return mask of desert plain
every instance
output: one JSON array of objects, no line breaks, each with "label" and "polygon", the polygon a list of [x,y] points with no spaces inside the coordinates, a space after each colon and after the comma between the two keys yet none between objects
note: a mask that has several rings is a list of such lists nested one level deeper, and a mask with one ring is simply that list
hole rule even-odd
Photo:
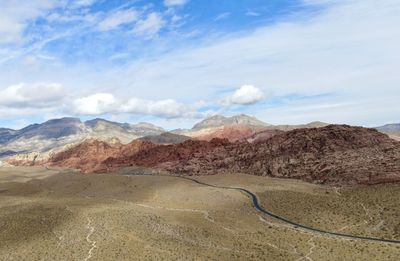
[{"label": "desert plain", "polygon": [[[0,260],[310,260],[397,260],[400,255],[400,244],[351,239],[320,234],[284,223],[259,212],[253,206],[249,197],[239,191],[201,185],[193,181],[144,169],[124,169],[116,173],[100,174],[83,174],[74,170],[50,169],[39,167],[2,167],[0,173]],[[245,188],[256,194],[263,208],[301,224],[325,230],[363,236],[398,240],[400,236],[400,185],[387,185],[340,187],[310,184],[302,181],[260,177],[233,173],[222,175],[192,177],[202,182],[217,186]]]}]

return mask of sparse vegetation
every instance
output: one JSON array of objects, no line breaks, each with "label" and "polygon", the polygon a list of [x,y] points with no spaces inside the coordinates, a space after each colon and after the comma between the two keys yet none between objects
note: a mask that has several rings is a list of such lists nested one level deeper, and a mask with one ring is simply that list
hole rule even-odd
[{"label": "sparse vegetation", "polygon": [[[39,260],[48,258],[54,260],[235,260],[332,260],[395,260],[400,254],[400,249],[397,245],[321,236],[293,228],[261,215],[252,207],[248,198],[240,192],[202,186],[190,181],[168,176],[127,176],[108,174],[83,175],[66,171],[62,173],[38,168],[2,168],[0,175],[0,260]],[[342,231],[359,234],[398,238],[398,203],[394,199],[399,198],[400,190],[398,186],[390,185],[341,189],[337,191],[331,187],[319,186],[293,180],[285,180],[243,175],[220,175],[197,178],[208,183],[227,186],[240,186],[256,192],[265,207],[295,220],[328,229],[337,230],[346,225],[353,226]],[[369,224],[354,226],[367,219]],[[384,226],[374,229],[384,219]]]}]

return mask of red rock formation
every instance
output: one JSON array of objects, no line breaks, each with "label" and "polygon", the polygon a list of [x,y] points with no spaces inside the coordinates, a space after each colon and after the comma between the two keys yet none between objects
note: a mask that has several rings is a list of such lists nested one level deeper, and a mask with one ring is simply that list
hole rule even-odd
[{"label": "red rock formation", "polygon": [[250,136],[246,137],[246,140],[251,143],[264,141],[276,135],[284,133],[284,131],[275,129],[265,129],[267,130],[263,130],[255,132],[255,133]]},{"label": "red rock formation", "polygon": [[196,139],[209,141],[214,138],[227,139],[231,142],[244,141],[255,142],[253,141],[265,140],[277,134],[283,133],[283,131],[275,129],[265,129],[265,127],[258,127],[242,125],[234,125],[230,126],[223,126],[225,127],[215,129],[215,131],[201,135],[196,136]]},{"label": "red rock formation", "polygon": [[248,126],[242,125],[235,125],[231,126],[225,126],[221,128],[218,128],[214,131],[213,132],[197,136],[196,139],[209,141],[215,138],[226,139],[227,139],[232,142],[238,141],[242,141],[253,135],[257,132],[257,130]]},{"label": "red rock formation", "polygon": [[302,179],[308,181],[323,183],[352,184],[371,184],[391,182],[400,182],[400,143],[395,141],[373,129],[340,125],[331,125],[323,128],[305,129],[300,129],[277,135],[264,142],[256,143],[252,146],[238,147],[236,153],[240,158],[234,161],[238,163],[234,168],[235,170],[260,175]]},{"label": "red rock formation", "polygon": [[331,125],[323,128],[300,129],[278,134],[266,139],[261,139],[253,143],[245,142],[232,143],[225,139],[213,139],[209,141],[190,140],[174,145],[155,145],[149,142],[135,141],[127,145],[110,145],[99,142],[79,145],[67,151],[56,155],[47,163],[56,166],[81,168],[84,172],[95,172],[112,171],[119,168],[133,165],[160,169],[169,171],[173,173],[189,175],[200,175],[215,174],[225,172],[239,172],[255,175],[302,179],[311,182],[338,184],[372,184],[392,182],[400,182],[400,143],[373,129],[340,125]]},{"label": "red rock formation", "polygon": [[152,142],[136,140],[126,145],[123,145],[119,143],[115,144],[110,144],[106,142],[97,140],[89,140],[69,149],[56,154],[49,159],[44,165],[81,169],[84,173],[108,171],[104,167],[104,161],[111,157],[123,157],[126,155],[132,155],[155,146]]}]

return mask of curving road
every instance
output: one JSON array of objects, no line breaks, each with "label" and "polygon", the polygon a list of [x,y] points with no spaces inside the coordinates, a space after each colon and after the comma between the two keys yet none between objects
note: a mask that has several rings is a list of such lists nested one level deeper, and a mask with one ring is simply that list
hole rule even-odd
[{"label": "curving road", "polygon": [[[311,232],[318,233],[324,235],[344,238],[358,240],[362,240],[380,242],[385,243],[400,244],[400,240],[395,240],[379,238],[353,235],[342,233],[328,231],[300,224],[294,221],[292,221],[286,218],[273,213],[263,208],[260,204],[258,199],[256,195],[250,191],[246,189],[238,187],[232,187],[218,186],[210,184],[205,183],[192,178],[180,176],[166,176],[168,177],[172,177],[179,178],[191,181],[201,185],[216,188],[223,189],[236,190],[241,192],[245,194],[250,198],[255,209],[262,213],[281,221],[294,226],[296,228],[300,228]],[[133,174],[127,176],[143,176],[143,174]],[[164,175],[151,174],[147,176],[164,176]]]}]

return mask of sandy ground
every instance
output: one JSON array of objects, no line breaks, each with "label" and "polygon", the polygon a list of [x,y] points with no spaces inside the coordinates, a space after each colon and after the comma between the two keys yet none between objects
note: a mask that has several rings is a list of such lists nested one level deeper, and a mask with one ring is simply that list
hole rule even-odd
[{"label": "sandy ground", "polygon": [[[391,244],[349,240],[318,235],[293,228],[262,215],[255,210],[246,196],[240,192],[208,187],[175,177],[145,176],[126,176],[110,174],[85,175],[68,171],[49,170],[38,168],[0,168],[0,260],[310,260],[397,260],[400,255],[400,246]],[[223,175],[219,176],[197,177],[202,181],[212,184],[227,186],[241,186],[257,193],[263,206],[302,222],[354,233],[397,237],[400,230],[399,219],[399,209],[393,201],[400,196],[399,188],[395,186],[353,189],[324,187],[291,180],[282,180],[242,175]],[[357,206],[353,214],[347,210],[350,205]],[[389,194],[393,196],[391,201],[382,199]],[[351,202],[341,208],[336,207],[344,202]]]}]

